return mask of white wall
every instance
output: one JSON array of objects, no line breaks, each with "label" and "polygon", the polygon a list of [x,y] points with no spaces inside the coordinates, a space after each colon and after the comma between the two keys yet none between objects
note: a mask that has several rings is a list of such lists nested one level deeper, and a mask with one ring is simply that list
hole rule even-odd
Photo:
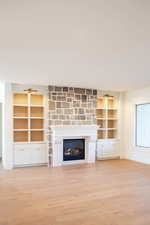
[{"label": "white wall", "polygon": [[4,83],[2,82],[0,82],[0,158],[2,158],[2,122],[3,124],[2,117],[2,112],[3,102],[4,88]]},{"label": "white wall", "polygon": [[2,158],[2,103],[0,103],[0,158]]},{"label": "white wall", "polygon": [[0,82],[0,103],[2,103],[2,159],[3,167],[6,169],[11,169],[13,166],[13,158],[12,139],[12,87],[11,83],[4,82]]},{"label": "white wall", "polygon": [[138,147],[135,145],[135,105],[138,104],[150,102],[150,87],[146,88],[133,91],[131,91],[125,94],[124,109],[124,133],[123,131],[124,139],[124,149],[123,153],[124,157],[129,159],[141,162],[150,164],[150,148],[146,148]]}]

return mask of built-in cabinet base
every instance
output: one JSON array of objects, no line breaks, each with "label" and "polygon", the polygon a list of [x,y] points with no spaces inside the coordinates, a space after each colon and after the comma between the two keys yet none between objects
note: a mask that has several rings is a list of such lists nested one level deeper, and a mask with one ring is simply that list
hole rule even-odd
[{"label": "built-in cabinet base", "polygon": [[29,144],[31,143],[26,143],[24,144],[14,144],[14,167],[28,166],[32,165],[32,166],[36,165],[47,164],[48,162],[48,156],[47,147],[45,143],[35,143]]},{"label": "built-in cabinet base", "polygon": [[119,145],[119,141],[117,140],[113,140],[108,139],[104,140],[98,140],[97,143],[97,160],[110,159],[115,158],[119,158],[120,156]]}]

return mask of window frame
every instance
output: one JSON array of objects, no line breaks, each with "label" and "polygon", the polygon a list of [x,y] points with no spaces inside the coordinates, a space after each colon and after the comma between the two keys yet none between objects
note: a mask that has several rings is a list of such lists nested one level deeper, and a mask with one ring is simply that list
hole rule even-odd
[{"label": "window frame", "polygon": [[150,105],[150,102],[145,102],[147,103],[140,103],[135,105],[135,146],[139,148],[150,149],[150,146],[138,145],[138,141],[137,138],[138,140],[137,135],[138,137],[137,133],[138,129],[137,131],[137,117],[138,109],[137,111],[138,107],[139,106]]}]

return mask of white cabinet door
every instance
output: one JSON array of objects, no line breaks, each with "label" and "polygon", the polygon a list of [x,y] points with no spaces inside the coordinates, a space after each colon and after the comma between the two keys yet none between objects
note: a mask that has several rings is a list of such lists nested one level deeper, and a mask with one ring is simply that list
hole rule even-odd
[{"label": "white cabinet door", "polygon": [[111,142],[106,142],[104,146],[104,154],[107,158],[107,156],[110,157],[116,157],[116,154],[118,150],[117,147],[117,143],[113,142],[109,141]]},{"label": "white cabinet door", "polygon": [[42,164],[47,163],[48,159],[47,161],[47,156],[46,145],[42,144],[40,145],[35,145],[33,149],[32,147],[31,153],[32,151],[32,157],[31,155],[32,160],[32,164]]},{"label": "white cabinet door", "polygon": [[31,163],[30,152],[30,148],[26,146],[22,145],[23,146],[15,146],[14,151],[14,163],[16,166],[21,165],[26,165]]}]

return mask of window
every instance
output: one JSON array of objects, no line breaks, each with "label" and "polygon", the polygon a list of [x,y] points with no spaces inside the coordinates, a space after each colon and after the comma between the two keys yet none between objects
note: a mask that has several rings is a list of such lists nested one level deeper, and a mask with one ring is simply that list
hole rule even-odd
[{"label": "window", "polygon": [[148,104],[142,104],[136,105],[136,145],[140,147],[150,148],[150,103],[146,103]]}]

